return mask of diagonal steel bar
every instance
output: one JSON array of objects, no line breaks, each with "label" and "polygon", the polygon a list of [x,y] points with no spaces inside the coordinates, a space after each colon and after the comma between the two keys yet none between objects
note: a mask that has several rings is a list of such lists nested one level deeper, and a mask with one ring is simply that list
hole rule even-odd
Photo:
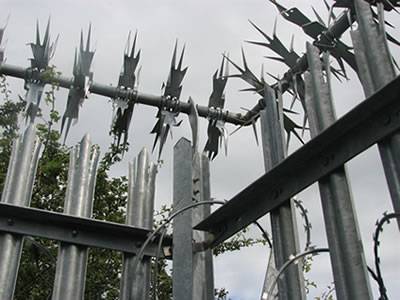
[{"label": "diagonal steel bar", "polygon": [[[38,237],[89,247],[94,247],[114,250],[127,253],[136,254],[140,248],[141,244],[145,241],[150,231],[144,228],[97,220],[88,218],[84,218],[32,208],[22,207],[4,203],[0,203],[0,231],[11,233],[17,235],[24,235]],[[155,256],[158,240],[158,236],[145,250],[145,256]],[[165,246],[169,246],[173,243],[170,237],[164,237],[163,241]]]},{"label": "diagonal steel bar", "polygon": [[398,99],[400,92],[400,76],[353,109],[298,150],[289,156],[269,172],[258,179],[236,195],[226,204],[194,228],[214,233],[214,238],[210,243],[211,247],[217,245],[248,225],[280,205],[322,177],[328,174],[368,148],[400,128],[400,103]]},{"label": "diagonal steel bar", "polygon": [[[377,27],[372,16],[369,4],[364,1],[354,1],[357,14],[357,19],[359,24],[358,29],[351,32],[356,57],[360,70],[360,79],[366,96],[370,96],[374,92],[392,80],[395,76],[395,72],[390,53],[385,36],[385,31],[383,22]],[[400,161],[399,157],[400,145],[400,132],[396,132],[391,136],[379,143],[378,147],[382,162],[391,198],[394,211],[400,213]],[[400,220],[397,220],[399,231],[400,229]],[[383,5],[382,3],[377,5]]]},{"label": "diagonal steel bar", "polygon": [[[8,167],[7,176],[2,195],[1,202],[17,206],[29,206],[30,202],[40,149],[40,145],[33,125],[30,125],[20,137],[14,140],[13,147]],[[23,237],[1,231],[0,236],[0,299],[12,299],[14,292],[21,253],[22,253]]]},{"label": "diagonal steel bar", "polygon": [[[281,125],[282,115],[280,115],[276,101],[275,92],[273,89],[266,85],[262,104],[266,107],[261,112],[261,128],[265,170],[267,172],[285,158],[285,149]],[[271,223],[275,263],[278,269],[284,265],[290,256],[294,255],[299,252],[297,229],[293,204],[291,199],[287,199],[283,204],[271,211],[270,217]],[[278,297],[280,300],[293,299],[305,299],[305,294],[304,283],[301,272],[301,264],[290,266],[282,280],[278,281]]]},{"label": "diagonal steel bar", "polygon": [[[372,299],[369,283],[365,258],[354,207],[349,183],[345,166],[341,166],[333,172],[318,181],[330,254],[336,290],[337,299]],[[316,137],[320,132],[335,122],[336,118],[330,87],[329,64],[329,58],[324,55],[325,67],[327,71],[327,78],[323,75],[321,61],[318,49],[307,42],[307,55],[310,68],[305,74],[306,92],[306,109],[309,120],[312,139]]]}]

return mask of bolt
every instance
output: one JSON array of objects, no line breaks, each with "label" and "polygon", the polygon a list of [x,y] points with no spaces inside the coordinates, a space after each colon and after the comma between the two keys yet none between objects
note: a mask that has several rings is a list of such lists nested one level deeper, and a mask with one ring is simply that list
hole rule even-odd
[{"label": "bolt", "polygon": [[14,222],[10,217],[8,220],[7,218],[7,223],[10,227],[11,226],[15,223]]},{"label": "bolt", "polygon": [[76,230],[72,230],[72,236],[75,237],[78,235],[78,231]]}]

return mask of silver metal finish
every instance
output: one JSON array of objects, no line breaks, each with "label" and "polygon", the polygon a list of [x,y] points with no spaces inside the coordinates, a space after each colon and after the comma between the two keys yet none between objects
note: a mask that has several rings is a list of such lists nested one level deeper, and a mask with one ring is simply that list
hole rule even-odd
[{"label": "silver metal finish", "polygon": [[[88,218],[84,218],[58,213],[43,210],[0,203],[0,231],[23,235],[38,237],[89,247],[94,247],[107,249],[134,254],[138,252],[151,230],[115,223],[102,221]],[[158,235],[155,238],[144,251],[144,256],[155,256],[159,237]],[[163,246],[170,246],[172,242],[171,236],[164,236],[163,241]]]},{"label": "silver metal finish", "polygon": [[210,246],[215,246],[219,244],[281,204],[324,176],[328,174],[368,148],[394,132],[400,129],[400,104],[397,97],[400,93],[400,76],[357,106],[295,152],[270,171],[259,178],[237,194],[222,207],[218,209],[194,228],[208,231],[214,234],[214,239],[210,242]]},{"label": "silver metal finish", "polygon": [[[277,104],[274,90],[266,85],[263,98],[265,109],[260,112],[263,150],[264,154],[264,162],[266,173],[270,170],[285,158],[284,144],[280,118]],[[276,267],[279,269],[291,256],[296,254],[299,250],[294,209],[291,198],[270,213],[273,243]],[[302,275],[301,264],[297,265],[292,265],[287,271],[283,279],[278,282],[278,296],[280,300],[289,299],[305,299],[304,281]]]},{"label": "silver metal finish", "polygon": [[[192,226],[193,222],[192,217],[192,211],[188,210],[176,217],[173,222],[173,267],[172,274],[173,300],[183,300],[192,299],[193,291],[193,265]],[[173,204],[174,212],[193,203],[192,198],[193,193],[192,182],[192,149],[190,141],[182,137],[174,147],[173,178]]]},{"label": "silver metal finish", "polygon": [[[80,144],[74,147],[70,154],[68,181],[66,192],[64,208],[64,213],[81,217],[91,217],[98,159],[99,154],[97,148],[93,149],[88,135],[85,135]],[[75,300],[84,299],[85,282],[88,251],[86,247],[69,244],[61,242],[59,248],[52,299],[57,300]]]},{"label": "silver metal finish", "polygon": [[[337,299],[372,299],[362,243],[347,177],[345,167],[341,166],[333,172],[319,180],[319,186],[329,247],[331,255],[331,261],[335,283]],[[306,106],[312,138],[317,135],[336,121],[335,113],[330,90],[329,68],[325,79],[322,69],[321,61],[318,49],[307,42],[307,54],[310,71],[305,73],[306,93]],[[325,70],[329,63],[326,61]]]},{"label": "silver metal finish", "polygon": [[[395,72],[391,54],[387,45],[384,23],[381,23],[378,27],[375,23],[368,3],[361,0],[354,1],[357,14],[358,29],[351,32],[357,63],[360,69],[360,78],[366,97],[370,96],[376,91],[380,89],[395,78]],[[395,212],[400,213],[400,159],[398,154],[400,153],[400,132],[396,132],[391,136],[379,143],[378,146],[393,206]],[[397,220],[399,229],[400,231],[400,220]]]},{"label": "silver metal finish", "polygon": [[[155,179],[157,171],[157,167],[154,163],[150,162],[148,150],[144,148],[139,154],[137,159],[135,159],[133,163],[129,164],[129,171],[128,202],[126,222],[129,225],[141,227],[151,231],[153,228],[154,198],[155,188]],[[136,269],[134,265],[135,256],[124,252],[124,259],[121,282],[120,295],[120,299],[125,300],[133,299],[142,300],[149,300],[151,267],[150,257],[144,257]]]},{"label": "silver metal finish", "polygon": [[[40,144],[36,136],[34,126],[30,125],[20,137],[15,139],[8,167],[7,175],[2,195],[1,202],[18,206],[29,206],[30,202],[40,149]],[[13,297],[19,264],[23,243],[23,237],[2,232],[0,234],[0,299],[11,300]]]},{"label": "silver metal finish", "polygon": [[[214,300],[214,287],[213,264],[212,249],[208,249],[193,253],[193,300]],[[193,159],[193,199],[195,202],[206,201],[210,199],[210,181],[209,160],[205,154],[195,153]],[[193,225],[198,223],[210,214],[210,205],[203,205],[194,208],[192,213],[193,217]],[[201,231],[193,231],[193,239],[196,244],[205,242],[208,238],[208,233]]]}]

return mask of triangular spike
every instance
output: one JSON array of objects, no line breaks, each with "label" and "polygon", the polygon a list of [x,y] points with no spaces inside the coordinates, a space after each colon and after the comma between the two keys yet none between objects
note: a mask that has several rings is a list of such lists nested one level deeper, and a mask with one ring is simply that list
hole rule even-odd
[{"label": "triangular spike", "polygon": [[[224,69],[225,57],[224,55],[226,54],[224,52],[223,56],[219,72],[219,77],[222,77]],[[218,71],[219,70],[217,70],[216,75]]]},{"label": "triangular spike", "polygon": [[39,20],[37,20],[36,25],[36,44],[39,45],[40,45],[40,37],[39,24]]},{"label": "triangular spike", "polygon": [[277,21],[277,18],[275,18],[273,30],[273,37],[276,37]]},{"label": "triangular spike", "polygon": [[175,68],[176,63],[177,47],[178,40],[176,40],[174,48],[173,55],[171,63],[171,68]]},{"label": "triangular spike", "polygon": [[261,69],[260,80],[264,83],[265,82],[264,73],[264,64],[261,64]]},{"label": "triangular spike", "polygon": [[44,46],[48,45],[49,42],[50,24],[51,19],[50,16],[49,16],[45,32],[45,35],[43,40],[43,44]]},{"label": "triangular spike", "polygon": [[130,41],[131,36],[131,32],[129,29],[127,41],[125,47],[124,55],[129,55]]},{"label": "triangular spike", "polygon": [[283,58],[270,56],[264,56],[264,58],[265,58],[273,60],[278,61],[285,64],[285,60]]},{"label": "triangular spike", "polygon": [[227,60],[229,58],[229,54],[228,52],[226,56],[223,57],[226,58],[225,63],[225,71],[224,76],[227,77],[229,76],[229,64]]},{"label": "triangular spike", "polygon": [[249,69],[247,63],[243,47],[241,49],[243,64],[245,70],[248,70]]},{"label": "triangular spike", "polygon": [[[130,56],[133,57],[134,57],[134,54],[136,46],[137,39],[138,33],[138,31],[136,30],[133,43],[131,52]],[[139,56],[140,52],[140,50],[138,54]]]},{"label": "triangular spike", "polygon": [[263,35],[265,39],[266,39],[270,42],[272,39],[264,32],[254,23],[250,20],[248,20],[251,25],[262,35]]},{"label": "triangular spike", "polygon": [[314,13],[318,20],[318,22],[326,27],[325,23],[322,19],[321,17],[317,12],[313,6],[312,5],[312,9]]},{"label": "triangular spike", "polygon": [[182,50],[179,62],[177,68],[179,70],[181,70],[183,61],[183,57],[185,52],[185,45],[184,45]]},{"label": "triangular spike", "polygon": [[88,52],[90,51],[90,47],[91,31],[91,23],[89,23],[89,27],[87,39],[86,46],[86,51]]},{"label": "triangular spike", "polygon": [[228,62],[229,62],[238,70],[242,73],[245,71],[246,70],[244,70],[231,60],[228,56],[224,56]]},{"label": "triangular spike", "polygon": [[83,52],[84,51],[83,46],[83,30],[81,30],[80,43],[80,52]]},{"label": "triangular spike", "polygon": [[272,46],[268,43],[264,42],[253,41],[247,40],[244,42],[251,44],[259,46],[263,46],[264,47],[270,48]]},{"label": "triangular spike", "polygon": [[77,67],[78,69],[77,60],[78,60],[77,53],[77,48],[75,48],[74,59],[73,69],[73,73],[74,75],[78,72]]}]

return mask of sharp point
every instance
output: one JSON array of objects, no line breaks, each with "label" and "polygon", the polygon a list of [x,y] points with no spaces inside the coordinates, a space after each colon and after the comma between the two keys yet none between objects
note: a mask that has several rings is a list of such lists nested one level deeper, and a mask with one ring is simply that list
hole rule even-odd
[{"label": "sharp point", "polygon": [[36,23],[36,44],[39,45],[40,45],[40,36],[39,25],[39,21],[37,18]]},{"label": "sharp point", "polygon": [[87,39],[86,46],[86,51],[90,51],[90,44],[91,34],[91,30],[92,26],[90,21],[89,24],[89,26]]},{"label": "sharp point", "polygon": [[276,32],[277,24],[277,20],[278,20],[276,16],[274,23],[273,30],[273,37],[276,37]]},{"label": "sharp point", "polygon": [[186,45],[184,43],[184,46],[183,46],[181,54],[177,68],[179,70],[181,70],[183,61],[184,53],[185,53],[185,49]]}]

